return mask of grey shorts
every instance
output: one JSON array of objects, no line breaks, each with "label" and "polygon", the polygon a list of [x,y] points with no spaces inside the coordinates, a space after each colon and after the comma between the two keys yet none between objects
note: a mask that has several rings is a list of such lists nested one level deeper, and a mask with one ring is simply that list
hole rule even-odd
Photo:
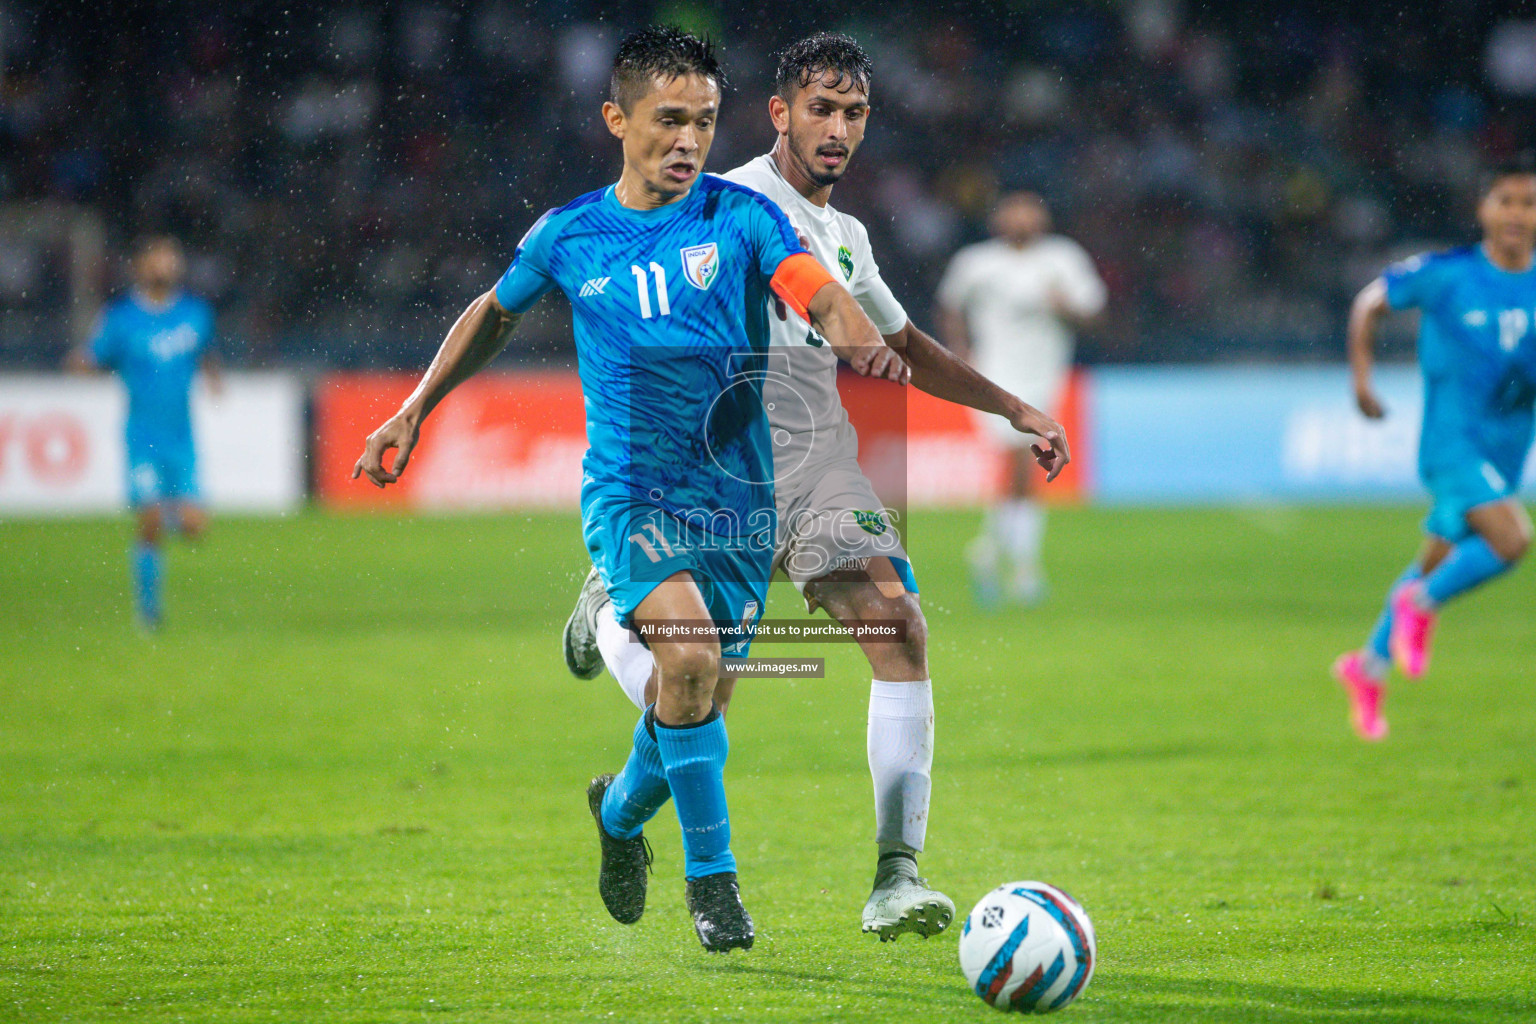
[{"label": "grey shorts", "polygon": [[805,466],[795,477],[802,485],[777,488],[778,529],[774,567],[784,573],[803,594],[806,584],[833,573],[864,569],[872,559],[883,556],[891,558],[912,591],[910,560],[901,543],[900,536],[866,476],[852,457],[845,457],[818,467]]}]

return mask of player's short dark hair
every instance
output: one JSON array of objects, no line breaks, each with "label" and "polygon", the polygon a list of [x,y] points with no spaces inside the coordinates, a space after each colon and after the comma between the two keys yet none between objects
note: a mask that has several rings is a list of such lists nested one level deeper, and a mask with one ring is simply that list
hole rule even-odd
[{"label": "player's short dark hair", "polygon": [[868,55],[857,42],[843,33],[820,32],[791,43],[776,54],[775,92],[788,102],[794,91],[819,81],[830,72],[838,76],[832,87],[842,92],[858,88],[868,93],[874,67]]},{"label": "player's short dark hair", "polygon": [[1479,196],[1486,196],[1501,180],[1510,177],[1536,176],[1536,155],[1528,149],[1513,156],[1487,166],[1483,171],[1480,183]]},{"label": "player's short dark hair", "polygon": [[633,104],[648,92],[657,78],[669,81],[689,74],[711,78],[722,91],[728,84],[712,42],[706,38],[702,39],[674,26],[651,26],[632,33],[622,41],[615,56],[610,84],[610,99],[628,114]]},{"label": "player's short dark hair", "polygon": [[133,241],[130,248],[132,258],[136,259],[145,255],[152,250],[164,247],[172,249],[179,255],[183,252],[182,244],[176,236],[165,233],[148,233],[137,236]]}]

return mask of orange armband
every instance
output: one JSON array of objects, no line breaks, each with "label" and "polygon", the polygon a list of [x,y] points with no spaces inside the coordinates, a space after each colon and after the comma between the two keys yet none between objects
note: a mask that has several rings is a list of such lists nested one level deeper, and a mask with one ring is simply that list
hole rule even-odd
[{"label": "orange armband", "polygon": [[813,297],[823,286],[837,282],[810,253],[800,252],[787,257],[779,264],[770,281],[770,286],[777,296],[803,318],[809,320],[808,306]]}]

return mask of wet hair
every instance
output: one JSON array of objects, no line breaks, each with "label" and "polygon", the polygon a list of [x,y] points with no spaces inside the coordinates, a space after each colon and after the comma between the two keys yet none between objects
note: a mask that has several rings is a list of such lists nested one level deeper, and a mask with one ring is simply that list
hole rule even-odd
[{"label": "wet hair", "polygon": [[1486,167],[1482,173],[1479,192],[1479,197],[1486,197],[1501,180],[1510,177],[1536,176],[1536,155],[1527,149],[1512,157]]},{"label": "wet hair", "polygon": [[628,114],[635,103],[651,90],[656,79],[672,80],[689,75],[711,78],[722,91],[727,83],[712,42],[672,26],[651,26],[631,34],[622,41],[615,56],[610,84],[610,99]]},{"label": "wet hair", "polygon": [[840,33],[823,32],[806,37],[783,48],[776,56],[775,92],[788,103],[794,91],[820,81],[830,72],[837,76],[833,88],[839,91],[849,91],[856,88],[869,92],[872,74],[872,63],[866,52],[850,37]]}]

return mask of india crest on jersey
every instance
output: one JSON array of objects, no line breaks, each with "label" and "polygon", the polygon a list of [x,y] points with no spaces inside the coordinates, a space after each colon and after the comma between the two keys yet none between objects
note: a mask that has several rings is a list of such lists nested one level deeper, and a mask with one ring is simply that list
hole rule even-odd
[{"label": "india crest on jersey", "polygon": [[703,245],[684,247],[681,252],[684,274],[689,284],[700,290],[708,290],[718,274],[719,266],[719,256],[716,243],[711,242]]}]

